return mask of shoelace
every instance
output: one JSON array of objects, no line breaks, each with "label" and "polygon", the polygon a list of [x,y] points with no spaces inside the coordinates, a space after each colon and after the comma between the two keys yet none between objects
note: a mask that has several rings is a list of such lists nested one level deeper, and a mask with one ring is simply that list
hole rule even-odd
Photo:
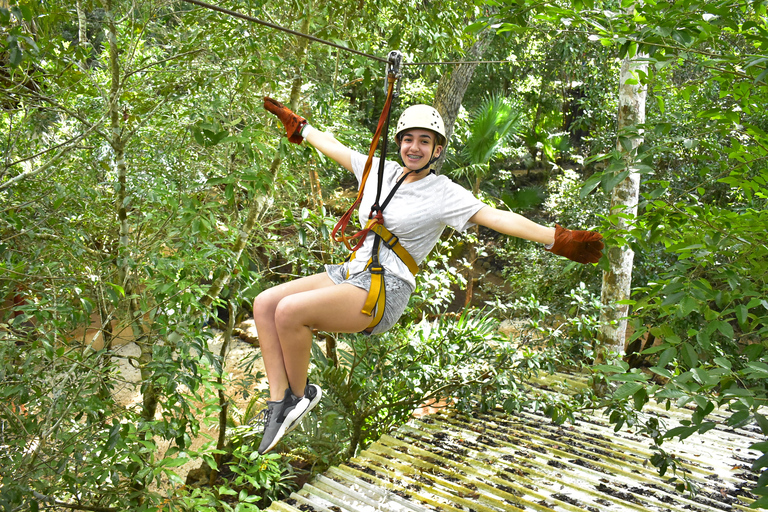
[{"label": "shoelace", "polygon": [[256,426],[261,425],[265,425],[269,422],[270,416],[272,411],[268,407],[261,410],[253,419],[250,423]]}]

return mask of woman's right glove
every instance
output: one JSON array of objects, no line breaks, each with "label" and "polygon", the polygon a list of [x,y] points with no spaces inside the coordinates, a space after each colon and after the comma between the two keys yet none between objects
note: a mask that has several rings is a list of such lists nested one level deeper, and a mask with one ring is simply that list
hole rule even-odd
[{"label": "woman's right glove", "polygon": [[593,231],[574,231],[563,228],[556,224],[555,240],[553,246],[546,250],[553,253],[567,258],[580,263],[595,263],[600,260],[604,246],[601,233]]},{"label": "woman's right glove", "polygon": [[279,102],[265,95],[264,100],[264,108],[273,114],[277,116],[284,126],[286,131],[286,135],[289,141],[293,143],[298,144],[302,142],[301,130],[307,123],[306,119],[297,115],[292,111]]}]

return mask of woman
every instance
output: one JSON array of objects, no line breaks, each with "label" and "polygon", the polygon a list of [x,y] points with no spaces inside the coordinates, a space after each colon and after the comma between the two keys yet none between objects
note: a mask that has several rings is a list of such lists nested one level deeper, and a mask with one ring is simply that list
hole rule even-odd
[{"label": "woman", "polygon": [[[385,296],[384,305],[377,303],[375,312],[382,312],[381,320],[373,326],[370,313],[363,312],[371,285],[371,272],[367,267],[373,254],[375,237],[370,232],[352,260],[340,265],[327,265],[325,272],[279,285],[260,293],[254,301],[254,316],[270,390],[270,399],[267,403],[264,435],[258,451],[263,454],[272,449],[282,437],[298,425],[304,415],[319,402],[322,392],[317,385],[307,383],[313,329],[330,332],[379,334],[390,328],[402,314],[415,287],[415,278],[407,262],[384,244],[377,253],[382,268]],[[395,136],[403,165],[387,160],[384,165],[381,197],[389,199],[384,216],[384,225],[417,264],[423,260],[437,242],[446,225],[462,231],[473,225],[481,225],[505,234],[545,244],[545,249],[583,263],[593,263],[599,260],[603,246],[600,233],[585,231],[573,231],[542,226],[512,212],[495,209],[481,202],[470,192],[446,177],[434,174],[430,169],[447,143],[442,119],[435,109],[426,105],[415,105],[405,110],[398,121]],[[367,156],[344,146],[329,133],[319,131],[277,101],[264,97],[264,107],[280,119],[291,142],[300,143],[305,139],[316,149],[356,175],[360,183]],[[365,212],[370,211],[377,194],[377,179],[366,180],[360,208],[361,222],[366,223]],[[375,158],[371,169],[379,169]]]}]

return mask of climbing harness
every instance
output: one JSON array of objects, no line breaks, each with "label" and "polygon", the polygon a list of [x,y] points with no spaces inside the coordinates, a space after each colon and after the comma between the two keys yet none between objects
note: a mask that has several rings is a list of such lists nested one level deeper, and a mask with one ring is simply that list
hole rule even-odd
[{"label": "climbing harness", "polygon": [[[390,51],[387,68],[387,98],[372,140],[367,160],[364,167],[356,200],[340,219],[332,231],[333,241],[342,242],[352,252],[347,261],[355,258],[356,252],[363,244],[369,233],[373,233],[375,237],[371,256],[364,267],[371,272],[371,286],[362,313],[374,317],[365,331],[369,332],[382,320],[385,304],[384,269],[379,260],[379,253],[382,244],[394,252],[406,265],[414,276],[420,270],[412,256],[401,246],[397,237],[384,227],[383,211],[404,181],[413,171],[409,171],[399,178],[387,197],[381,202],[385,158],[387,147],[389,122],[392,102],[395,95],[395,85],[401,76],[399,71],[403,55],[397,51]],[[364,229],[350,236],[345,235],[345,231],[354,213],[361,202],[367,180],[371,171],[373,158],[383,131],[383,137],[378,169],[376,198],[371,208],[368,221]],[[354,248],[350,242],[359,238]]]}]

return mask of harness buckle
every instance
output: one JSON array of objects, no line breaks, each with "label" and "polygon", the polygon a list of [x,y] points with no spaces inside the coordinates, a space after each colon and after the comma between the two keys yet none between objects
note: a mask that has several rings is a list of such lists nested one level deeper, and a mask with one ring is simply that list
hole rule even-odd
[{"label": "harness buckle", "polygon": [[399,238],[395,235],[391,233],[390,234],[391,236],[387,239],[380,237],[385,246],[391,250],[394,250],[394,248],[399,242]]},{"label": "harness buckle", "polygon": [[371,264],[368,268],[371,274],[382,275],[384,274],[384,268],[380,265],[376,264],[378,265]]}]

